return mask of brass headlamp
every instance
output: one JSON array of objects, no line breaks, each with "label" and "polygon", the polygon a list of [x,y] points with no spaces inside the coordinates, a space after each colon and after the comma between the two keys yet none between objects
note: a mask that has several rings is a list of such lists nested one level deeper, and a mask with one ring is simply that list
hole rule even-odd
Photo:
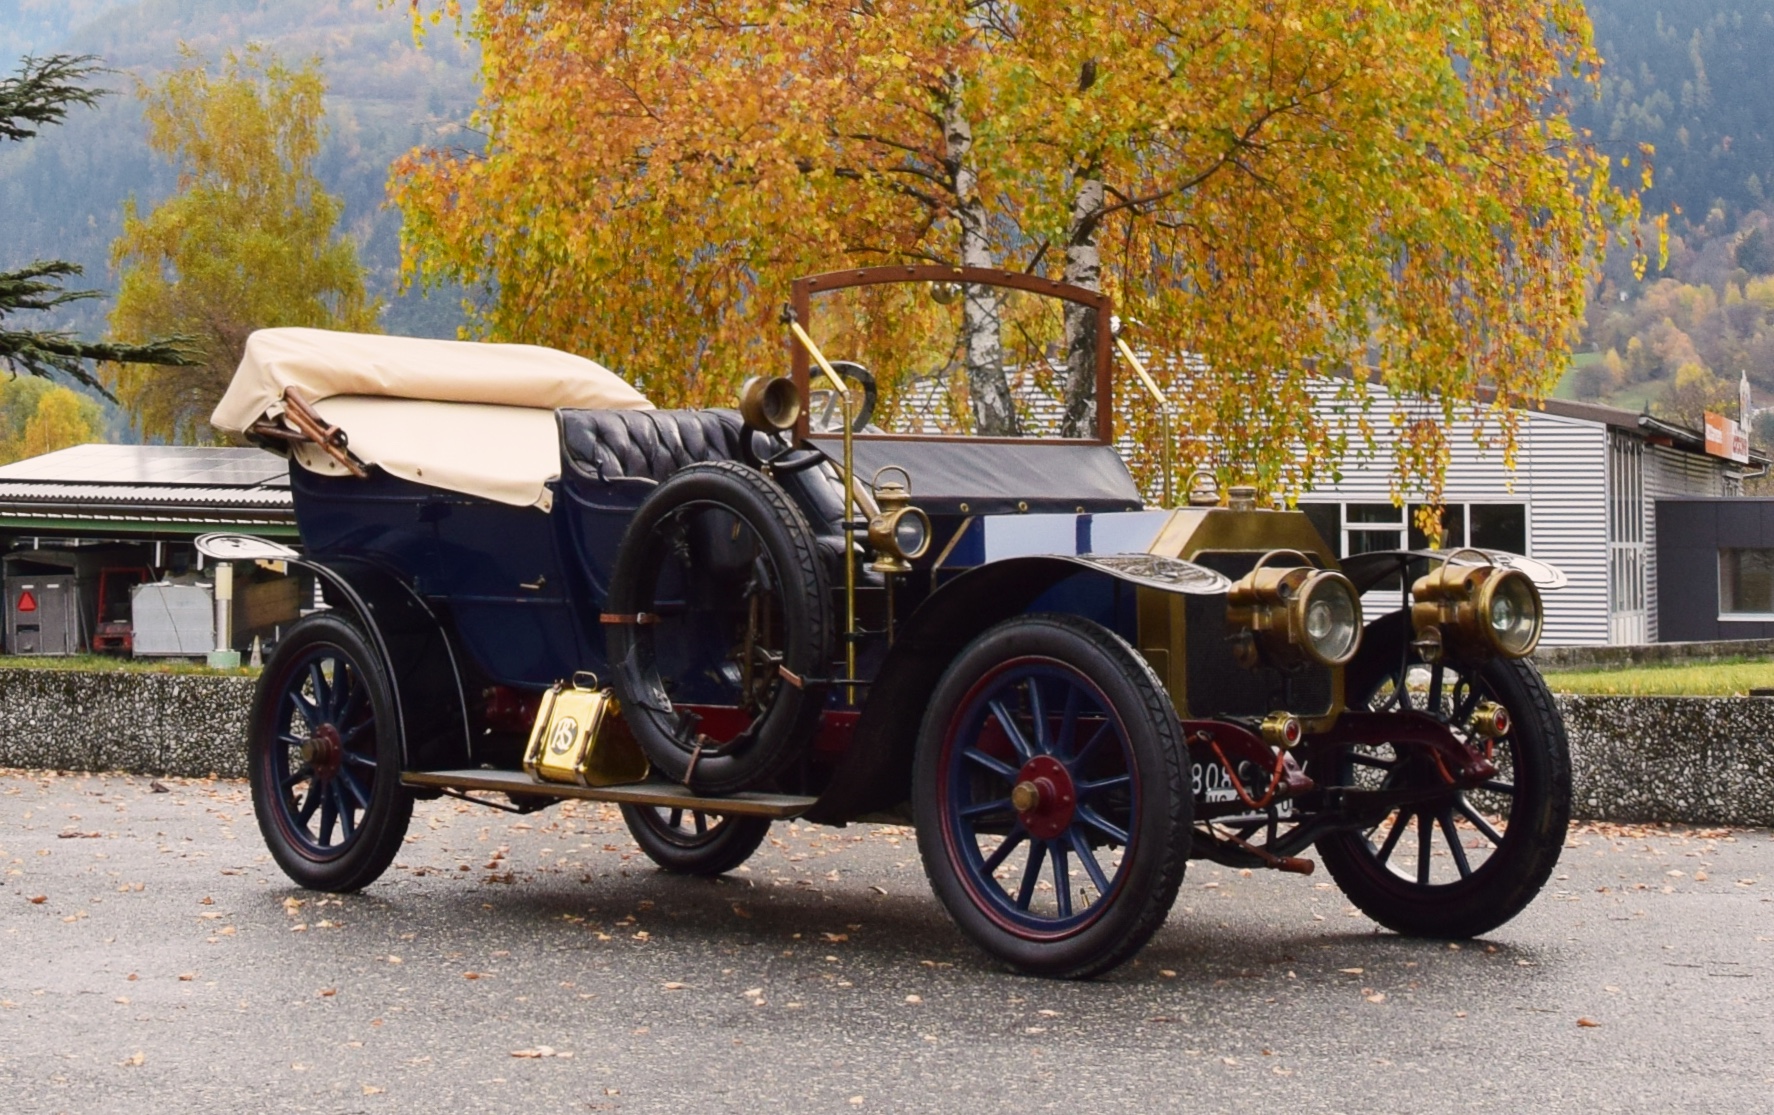
[{"label": "brass headlamp", "polygon": [[1233,632],[1233,653],[1240,663],[1250,669],[1265,662],[1283,669],[1310,663],[1333,667],[1350,661],[1359,645],[1362,617],[1359,597],[1350,581],[1339,572],[1315,568],[1304,555],[1292,550],[1277,550],[1263,556],[1252,571],[1234,583],[1228,593],[1226,623]]},{"label": "brass headlamp", "polygon": [[[878,510],[868,523],[868,542],[876,554],[876,560],[868,567],[874,571],[889,574],[901,574],[913,571],[910,561],[922,556],[929,548],[932,530],[929,518],[924,511],[912,505],[908,474],[900,466],[886,466],[875,473],[871,488]],[[904,480],[882,480],[883,473],[899,473]]]},{"label": "brass headlamp", "polygon": [[[1445,647],[1461,658],[1481,659],[1496,656],[1520,658],[1533,653],[1543,629],[1543,608],[1537,588],[1522,571],[1496,567],[1482,551],[1469,550],[1450,553],[1441,565],[1413,583],[1411,616],[1420,647]],[[1480,564],[1456,564],[1454,560],[1468,553],[1482,560]]]}]

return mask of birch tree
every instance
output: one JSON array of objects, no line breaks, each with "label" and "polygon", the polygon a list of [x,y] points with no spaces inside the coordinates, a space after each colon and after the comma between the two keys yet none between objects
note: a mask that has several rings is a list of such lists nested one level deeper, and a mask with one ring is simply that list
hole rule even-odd
[{"label": "birch tree", "polygon": [[[562,344],[612,362],[664,402],[724,402],[741,376],[779,363],[778,307],[795,275],[891,261],[967,262],[1052,275],[1113,295],[1182,411],[1179,456],[1287,497],[1327,475],[1368,432],[1362,390],[1369,377],[1428,401],[1394,462],[1397,491],[1438,492],[1455,412],[1481,405],[1505,454],[1513,441],[1512,407],[1549,389],[1563,365],[1608,228],[1637,208],[1557,108],[1567,82],[1593,80],[1599,65],[1578,0],[1382,0],[1355,8],[1328,0],[872,0],[727,0],[486,0],[466,25],[483,49],[482,151],[425,149],[396,165],[392,189],[406,216],[406,264],[417,281],[462,280],[483,291],[475,328],[486,337]],[[980,430],[1014,428],[993,304],[969,293],[963,320],[969,391]],[[1093,339],[1076,313],[1066,322],[1064,408],[1070,433],[1094,428]],[[1139,473],[1156,457],[1154,408],[1130,397],[1123,381],[1117,427],[1135,434]],[[1349,402],[1342,420],[1314,410],[1312,387],[1336,371]]]}]

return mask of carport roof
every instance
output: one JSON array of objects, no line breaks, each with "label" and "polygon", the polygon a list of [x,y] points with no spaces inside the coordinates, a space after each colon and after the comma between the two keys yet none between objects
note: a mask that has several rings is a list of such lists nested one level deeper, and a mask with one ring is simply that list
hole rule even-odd
[{"label": "carport roof", "polygon": [[105,445],[83,445],[0,466],[0,530],[86,535],[189,535],[225,529],[261,534],[294,535],[295,523],[285,458],[256,448]]}]

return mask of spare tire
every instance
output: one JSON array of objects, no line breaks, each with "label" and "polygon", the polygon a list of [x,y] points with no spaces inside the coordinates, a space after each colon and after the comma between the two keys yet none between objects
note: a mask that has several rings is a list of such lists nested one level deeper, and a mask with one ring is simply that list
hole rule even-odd
[{"label": "spare tire", "polygon": [[834,624],[829,583],[811,528],[784,490],[771,479],[736,462],[689,465],[668,478],[642,503],[624,534],[613,569],[605,614],[607,651],[624,718],[658,773],[702,793],[728,793],[761,787],[806,751],[817,729],[825,689],[809,681],[829,673]]}]

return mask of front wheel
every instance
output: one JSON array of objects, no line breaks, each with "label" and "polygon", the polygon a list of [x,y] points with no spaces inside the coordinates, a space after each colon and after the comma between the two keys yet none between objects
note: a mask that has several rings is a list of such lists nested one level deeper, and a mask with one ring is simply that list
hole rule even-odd
[{"label": "front wheel", "polygon": [[912,798],[920,850],[933,889],[959,927],[985,951],[1024,973],[1082,979],[1106,972],[1134,956],[1164,920],[1181,885],[1189,849],[1192,807],[1184,742],[1174,709],[1151,668],[1121,638],[1097,624],[1069,616],[1035,615],[1004,621],[974,641],[951,665],[935,692],[921,729]]},{"label": "front wheel", "polygon": [[659,868],[679,874],[713,876],[730,872],[744,863],[757,849],[769,833],[770,818],[711,814],[696,810],[625,804],[620,807],[628,829],[642,850]]},{"label": "front wheel", "polygon": [[[1497,776],[1471,789],[1455,790],[1392,812],[1371,828],[1324,837],[1317,844],[1328,870],[1350,902],[1381,925],[1407,935],[1448,938],[1477,937],[1510,920],[1533,900],[1552,873],[1563,848],[1570,811],[1572,773],[1563,722],[1538,671],[1526,661],[1497,658],[1481,664],[1431,666],[1404,651],[1403,624],[1377,625],[1372,648],[1364,646],[1364,661],[1374,665],[1350,669],[1350,707],[1381,711],[1407,709],[1430,714],[1464,737],[1481,702],[1495,702],[1507,712],[1511,729],[1492,746]],[[1430,755],[1379,739],[1340,750],[1334,778],[1339,785],[1375,790],[1427,787],[1445,782]]]},{"label": "front wheel", "polygon": [[274,859],[291,879],[307,889],[352,892],[370,884],[385,871],[400,848],[411,817],[414,796],[400,782],[400,749],[392,693],[377,653],[357,627],[329,612],[306,617],[290,630],[267,663],[256,688],[248,748],[251,793],[259,826]]}]

